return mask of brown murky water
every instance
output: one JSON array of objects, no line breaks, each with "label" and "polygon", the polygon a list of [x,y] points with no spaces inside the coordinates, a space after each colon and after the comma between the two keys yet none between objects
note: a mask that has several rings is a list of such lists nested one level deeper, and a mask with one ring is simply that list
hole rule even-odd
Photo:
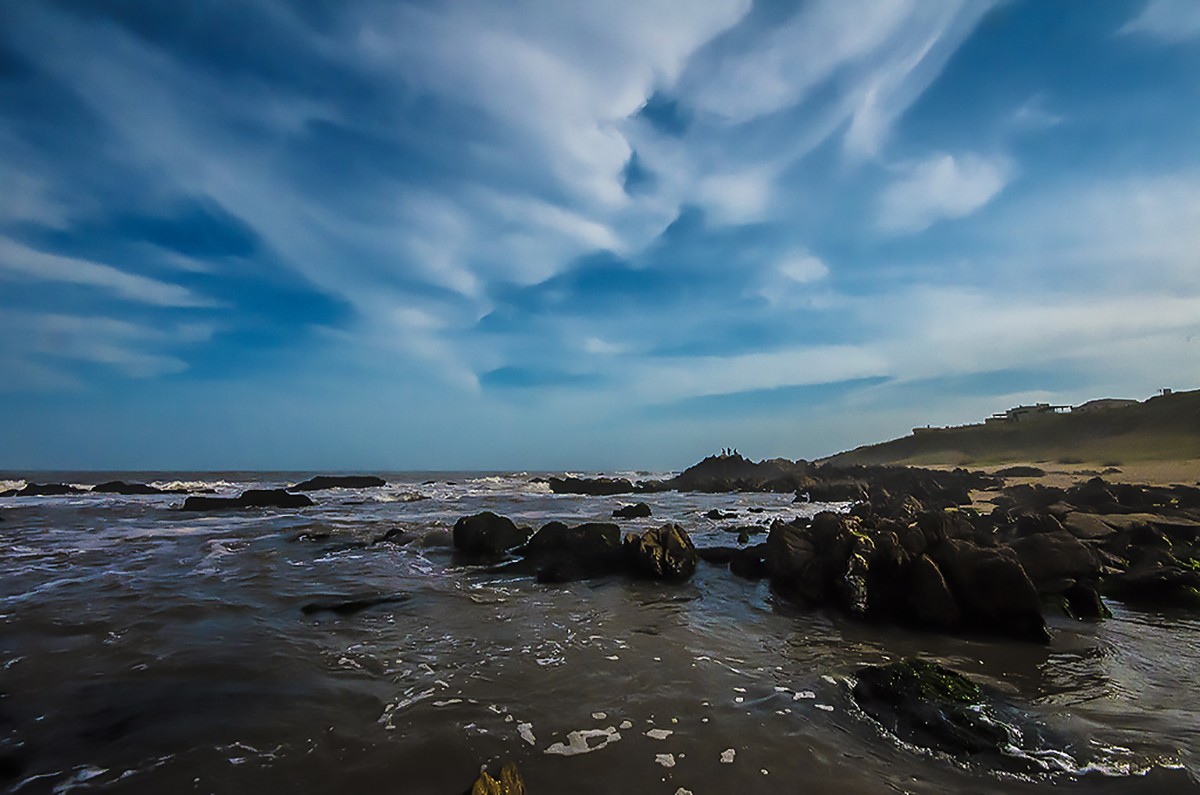
[{"label": "brown murky water", "polygon": [[[533,795],[560,793],[1026,792],[1054,786],[1080,792],[1200,791],[1200,621],[1196,615],[1134,612],[1114,603],[1114,619],[1094,624],[1052,619],[1053,642],[1046,647],[985,638],[956,639],[869,626],[778,602],[765,583],[750,583],[704,563],[693,581],[681,587],[606,578],[554,587],[454,563],[445,532],[459,516],[490,508],[526,523],[606,518],[621,499],[552,496],[527,476],[393,475],[383,490],[322,492],[314,508],[205,516],[178,512],[179,497],[0,498],[0,787],[22,793],[99,789],[118,792],[461,793],[481,764],[516,760]],[[899,743],[857,710],[847,683],[856,667],[914,653],[937,659],[998,690],[1056,738],[1052,752],[962,763]],[[698,545],[733,543],[733,537],[701,515],[713,507],[739,511],[739,521],[761,522],[814,509],[790,504],[790,495],[658,495],[647,495],[655,517],[624,524],[631,529],[674,520],[691,529]],[[296,481],[290,474],[124,474],[126,480],[208,480],[224,491]],[[386,593],[407,597],[351,615],[302,612],[301,606],[319,599]],[[348,546],[396,527],[420,537],[405,545]],[[38,481],[99,482],[109,474],[39,474]]]}]

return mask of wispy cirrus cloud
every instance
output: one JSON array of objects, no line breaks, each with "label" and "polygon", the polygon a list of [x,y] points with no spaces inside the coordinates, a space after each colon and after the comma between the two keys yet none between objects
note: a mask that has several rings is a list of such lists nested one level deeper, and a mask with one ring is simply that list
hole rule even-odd
[{"label": "wispy cirrus cloud", "polygon": [[1118,33],[1146,35],[1170,42],[1180,42],[1200,35],[1200,6],[1189,0],[1148,0],[1140,13],[1121,28]]},{"label": "wispy cirrus cloud", "polygon": [[902,233],[920,232],[940,220],[962,218],[980,209],[995,197],[1012,179],[1013,168],[1006,159],[967,154],[963,155],[939,154],[905,168],[903,177],[885,188],[879,200],[879,224],[884,230]]}]

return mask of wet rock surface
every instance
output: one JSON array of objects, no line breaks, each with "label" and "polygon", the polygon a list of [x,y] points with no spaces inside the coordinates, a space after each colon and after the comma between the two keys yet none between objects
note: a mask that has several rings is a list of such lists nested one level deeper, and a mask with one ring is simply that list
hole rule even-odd
[{"label": "wet rock surface", "polygon": [[529,528],[518,527],[512,520],[489,511],[485,511],[472,516],[460,518],[453,527],[453,546],[456,551],[466,556],[483,557],[497,557],[526,542],[533,533]]}]

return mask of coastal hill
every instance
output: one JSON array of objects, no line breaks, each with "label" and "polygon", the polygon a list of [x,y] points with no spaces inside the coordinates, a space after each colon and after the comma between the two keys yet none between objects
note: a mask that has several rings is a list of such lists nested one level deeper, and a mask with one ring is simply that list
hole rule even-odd
[{"label": "coastal hill", "polygon": [[1142,401],[1107,399],[1090,401],[1075,407],[1046,405],[1022,406],[994,415],[982,423],[948,428],[916,428],[910,436],[857,448],[831,456],[821,462],[837,466],[891,464],[923,466],[944,465],[971,465],[982,466],[1023,462],[1074,464],[1083,462],[1113,467],[1132,462],[1200,460],[1200,390],[1170,392]]}]

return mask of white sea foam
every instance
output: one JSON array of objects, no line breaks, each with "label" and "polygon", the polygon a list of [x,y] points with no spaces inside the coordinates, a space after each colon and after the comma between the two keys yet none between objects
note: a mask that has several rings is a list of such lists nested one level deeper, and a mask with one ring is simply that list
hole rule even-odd
[{"label": "white sea foam", "polygon": [[[556,755],[571,756],[599,750],[621,739],[620,733],[613,727],[608,727],[604,729],[571,731],[568,735],[566,744],[561,742],[553,744],[545,749],[544,753]],[[588,741],[594,739],[599,739],[597,743],[593,744]]]}]

